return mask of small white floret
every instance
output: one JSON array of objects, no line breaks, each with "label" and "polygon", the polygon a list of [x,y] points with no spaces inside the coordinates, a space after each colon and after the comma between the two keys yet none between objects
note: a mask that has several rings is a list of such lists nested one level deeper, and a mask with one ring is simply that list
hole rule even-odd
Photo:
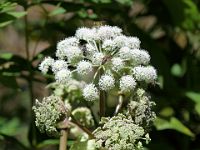
[{"label": "small white floret", "polygon": [[83,90],[83,95],[85,99],[85,100],[89,101],[93,101],[98,99],[99,98],[99,94],[98,90],[95,86],[94,84],[88,84],[88,86],[87,84]]},{"label": "small white floret", "polygon": [[131,52],[130,48],[128,47],[122,47],[121,49],[120,47],[119,54],[120,58],[126,60],[130,60],[131,58],[130,52]]},{"label": "small white floret", "polygon": [[55,74],[55,79],[58,83],[65,84],[68,82],[69,82],[69,81],[71,78],[71,72],[67,69],[63,69],[59,71]]},{"label": "small white floret", "polygon": [[87,28],[85,27],[81,27],[83,28],[80,28],[76,31],[75,36],[79,39],[86,40],[84,41],[98,40],[98,35],[97,37],[96,29],[92,28],[94,29]]},{"label": "small white floret", "polygon": [[40,69],[42,73],[46,74],[48,71],[50,66],[54,63],[54,59],[53,59],[50,57],[46,57],[41,63],[39,66],[39,71]]},{"label": "small white floret", "polygon": [[107,39],[109,40],[105,40],[103,43],[102,48],[107,52],[112,52],[116,47],[116,45],[113,40]]},{"label": "small white floret", "polygon": [[120,48],[126,46],[127,37],[123,35],[119,35],[121,36],[118,36],[114,38],[114,42],[117,48]]},{"label": "small white floret", "polygon": [[70,46],[72,47],[69,47],[66,49],[65,50],[66,55],[68,59],[68,60],[70,63],[76,60],[77,60],[82,57],[83,54],[80,48],[75,46]]},{"label": "small white floret", "polygon": [[130,75],[125,75],[127,76],[122,76],[120,80],[120,90],[123,92],[129,92],[135,89],[136,85],[136,82],[134,78]]},{"label": "small white floret", "polygon": [[91,57],[94,53],[98,52],[98,51],[93,44],[89,43],[87,43],[86,46],[86,54],[88,58],[92,58]]},{"label": "small white floret", "polygon": [[148,67],[141,66],[137,66],[139,67],[134,67],[133,72],[134,75],[137,81],[145,81],[147,83],[154,83],[157,78],[157,73],[156,69],[152,66],[146,66]]},{"label": "small white floret", "polygon": [[74,46],[78,46],[79,42],[80,41],[76,38],[74,37],[70,37],[68,38],[67,38],[59,42],[58,41],[57,47],[56,56],[61,59],[64,59],[66,56],[65,50],[69,47]]},{"label": "small white floret", "polygon": [[83,60],[79,62],[77,66],[77,72],[81,75],[86,75],[91,72],[92,72],[92,64],[90,62]]},{"label": "small white floret", "polygon": [[134,49],[130,51],[130,54],[133,66],[134,65],[141,65],[141,64],[145,65],[149,64],[150,60],[150,56],[148,52],[144,50]]},{"label": "small white floret", "polygon": [[102,90],[107,91],[112,89],[113,87],[114,89],[115,83],[115,79],[110,75],[105,75],[101,76],[101,77],[99,81],[99,88]]},{"label": "small white floret", "polygon": [[112,65],[112,70],[116,71],[117,72],[123,69],[125,65],[125,64],[121,58],[119,57],[114,57],[114,59],[113,57],[111,61]]},{"label": "small white floret", "polygon": [[55,73],[63,69],[67,69],[68,65],[66,61],[62,60],[56,60],[52,65],[52,71]]},{"label": "small white floret", "polygon": [[135,37],[128,37],[126,42],[126,46],[127,46],[132,49],[139,49],[140,48],[141,40],[140,42],[139,38]]},{"label": "small white floret", "polygon": [[102,40],[107,39],[111,39],[119,35],[121,35],[122,30],[118,27],[115,26],[115,27],[110,26],[107,25],[99,27],[99,30],[98,28],[97,33],[100,39]]},{"label": "small white floret", "polygon": [[92,63],[95,65],[101,65],[104,57],[104,54],[100,52],[98,52],[94,54],[92,58]]}]

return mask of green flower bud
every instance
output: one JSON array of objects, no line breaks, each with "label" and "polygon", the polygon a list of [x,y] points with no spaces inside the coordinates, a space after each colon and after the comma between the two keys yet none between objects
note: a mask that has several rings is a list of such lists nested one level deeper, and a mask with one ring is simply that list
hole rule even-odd
[{"label": "green flower bud", "polygon": [[58,135],[58,131],[56,127],[58,122],[63,120],[67,118],[69,116],[70,112],[69,110],[64,103],[59,97],[53,95],[48,97],[43,98],[42,102],[38,102],[40,101],[36,100],[36,105],[32,107],[35,114],[36,118],[35,122],[37,127],[38,127],[41,132],[45,132],[49,135]]}]

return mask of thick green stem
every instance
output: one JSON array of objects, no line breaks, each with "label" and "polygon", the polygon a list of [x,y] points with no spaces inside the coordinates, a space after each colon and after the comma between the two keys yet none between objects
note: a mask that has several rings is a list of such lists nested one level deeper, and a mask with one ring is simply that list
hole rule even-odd
[{"label": "thick green stem", "polygon": [[118,114],[121,108],[122,108],[123,102],[123,95],[121,93],[119,96],[118,105],[116,107],[114,115]]},{"label": "thick green stem", "polygon": [[93,82],[94,82],[98,74],[102,67],[100,66],[99,66],[96,71],[93,77]]},{"label": "thick green stem", "polygon": [[66,129],[62,129],[60,130],[61,134],[60,139],[59,150],[67,150],[67,140],[68,132],[67,127]]},{"label": "thick green stem", "polygon": [[[101,117],[105,116],[105,105],[106,107],[105,103],[105,99],[106,99],[105,95],[106,93],[104,91],[100,90],[100,96],[99,94],[100,98],[99,103],[99,107],[100,113],[99,111],[100,117],[101,120]],[[99,72],[99,78],[100,78],[104,71],[102,67]]]},{"label": "thick green stem", "polygon": [[105,116],[105,92],[104,91],[100,91],[100,98],[99,105],[100,109],[99,107],[100,111],[100,118],[104,116]]}]

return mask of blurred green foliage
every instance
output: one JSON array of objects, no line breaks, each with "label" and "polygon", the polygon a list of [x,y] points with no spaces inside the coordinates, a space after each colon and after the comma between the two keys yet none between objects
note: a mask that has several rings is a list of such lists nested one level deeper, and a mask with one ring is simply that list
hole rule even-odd
[{"label": "blurred green foliage", "polygon": [[0,3],[0,28],[5,26],[11,23],[16,19],[23,17],[25,14],[26,16],[26,12],[22,11],[18,12],[14,10],[17,4],[18,3],[14,3],[4,0],[2,0]]},{"label": "blurred green foliage", "polygon": [[95,146],[95,141],[93,140],[88,140],[90,141],[76,142],[71,146],[70,150],[84,150],[82,149],[87,150],[95,150],[94,146],[95,148],[94,144]]},{"label": "blurred green foliage", "polygon": [[[52,81],[51,76],[46,76],[46,80],[43,79],[37,68],[38,63],[45,56],[52,55],[56,47],[56,42],[67,36],[73,35],[77,27],[84,26],[92,26],[96,24],[102,24],[115,25],[121,27],[126,33],[133,36],[137,36],[141,39],[143,48],[148,50],[152,58],[152,63],[157,68],[159,76],[159,84],[149,88],[153,94],[153,99],[156,100],[157,106],[155,107],[158,117],[151,132],[152,142],[146,148],[154,150],[160,149],[173,150],[179,149],[184,150],[196,150],[200,149],[200,81],[199,77],[200,71],[200,3],[198,0],[116,0],[4,0],[0,2],[0,32],[5,35],[0,37],[0,41],[3,41],[6,36],[6,29],[11,26],[19,33],[21,39],[26,39],[26,43],[35,42],[35,46],[30,46],[25,48],[27,56],[19,55],[12,51],[8,51],[7,47],[0,46],[1,51],[0,56],[0,82],[2,91],[0,95],[0,149],[14,149],[14,150],[43,148],[49,145],[57,145],[58,141],[54,139],[49,139],[45,135],[41,135],[34,126],[33,117],[30,112],[33,101],[38,96],[34,92],[37,88],[37,83],[48,83]],[[89,142],[72,142],[72,150],[88,147]],[[45,41],[49,46],[38,52],[36,50],[41,41]],[[25,103],[20,98],[14,99],[20,95],[25,92],[31,94],[22,98],[33,100]],[[37,8],[35,12],[39,12],[41,15],[32,19],[30,15],[34,16],[34,9],[32,8]],[[28,135],[20,128],[24,127],[29,129]],[[22,83],[18,80],[27,81]],[[18,113],[9,113],[13,111]]]}]

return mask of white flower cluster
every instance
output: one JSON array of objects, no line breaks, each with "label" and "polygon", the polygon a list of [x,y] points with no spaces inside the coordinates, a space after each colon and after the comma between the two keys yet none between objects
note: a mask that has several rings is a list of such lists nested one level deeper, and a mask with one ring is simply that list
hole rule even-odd
[{"label": "white flower cluster", "polygon": [[119,54],[120,58],[126,60],[131,61],[131,64],[134,65],[134,66],[143,64],[146,65],[150,62],[150,56],[147,51],[138,49],[131,49],[128,47],[123,47],[119,50]]},{"label": "white flower cluster", "polygon": [[77,47],[79,43],[78,39],[74,37],[70,37],[68,38],[67,38],[61,41],[57,44],[57,48],[56,55],[58,58],[63,59],[66,57],[66,48],[69,47],[73,47],[71,46]]},{"label": "white flower cluster", "polygon": [[84,98],[88,101],[93,101],[98,99],[99,98],[99,94],[98,90],[95,86],[94,84],[88,84],[88,86],[87,84],[83,90],[83,94]]},{"label": "white flower cluster", "polygon": [[82,27],[83,28],[79,28],[76,32],[75,36],[79,39],[86,40],[84,41],[89,41],[98,40],[98,37],[96,33],[96,29],[95,28],[91,29],[90,28]]},{"label": "white flower cluster", "polygon": [[156,78],[157,80],[157,73],[154,67],[152,66],[148,66],[146,67],[142,66],[138,66],[133,69],[133,74],[134,74],[137,81],[144,81],[148,83],[152,83],[155,82]]},{"label": "white flower cluster", "polygon": [[67,69],[63,69],[59,71],[55,74],[55,79],[57,82],[65,84],[66,83],[70,80],[71,76],[71,72]]},{"label": "white flower cluster", "polygon": [[93,64],[98,66],[101,65],[104,57],[104,54],[100,52],[98,52],[94,53],[94,54],[91,61],[92,61]]},{"label": "white flower cluster", "polygon": [[39,68],[40,69],[42,73],[46,74],[51,67],[52,72],[55,74],[55,80],[59,83],[64,84],[68,82],[71,78],[71,72],[68,68],[68,63],[64,60],[55,60],[52,58],[48,57],[44,59],[40,65]]},{"label": "white flower cluster", "polygon": [[68,66],[67,62],[63,60],[56,60],[52,65],[52,70],[55,74],[56,73],[61,70],[67,68]]},{"label": "white flower cluster", "polygon": [[108,75],[105,75],[101,76],[101,77],[99,81],[99,86],[101,90],[107,91],[113,88],[114,88],[115,84],[115,80],[112,76]]},{"label": "white flower cluster", "polygon": [[40,69],[42,73],[46,74],[48,71],[50,67],[54,62],[54,59],[53,59],[49,57],[48,57],[44,59],[43,62],[39,65],[39,69]]},{"label": "white flower cluster", "polygon": [[124,61],[119,57],[115,57],[111,60],[112,62],[112,69],[117,72],[123,69],[125,65]]},{"label": "white flower cluster", "polygon": [[92,72],[92,68],[93,70],[92,65],[90,62],[83,60],[79,62],[77,66],[77,72],[81,75],[86,75],[91,72]]},{"label": "white flower cluster", "polygon": [[122,78],[120,80],[120,88],[122,92],[130,92],[132,89],[133,91],[136,85],[136,82],[134,78],[130,75],[125,75],[127,76],[122,76]]},{"label": "white flower cluster", "polygon": [[[136,37],[126,36],[122,34],[122,29],[115,26],[110,26],[106,25],[104,26],[89,28],[84,27],[77,29],[74,37],[70,37],[65,39],[57,44],[56,57],[59,59],[55,60],[49,57],[44,60],[40,65],[39,69],[44,73],[47,73],[50,68],[55,75],[56,81],[64,84],[68,82],[72,77],[78,77],[73,74],[79,74],[79,76],[84,76],[90,74],[95,74],[100,75],[99,71],[103,72],[100,78],[96,78],[95,75],[91,83],[88,83],[83,90],[83,95],[85,99],[90,101],[98,99],[99,95],[98,94],[99,90],[108,91],[112,89],[117,85],[119,90],[124,93],[131,92],[136,88],[138,82],[154,83],[157,77],[156,71],[153,67],[149,65],[150,61],[150,56],[148,52],[140,48],[141,41]],[[69,70],[68,65],[75,69]],[[109,72],[109,75],[106,73]]]}]

